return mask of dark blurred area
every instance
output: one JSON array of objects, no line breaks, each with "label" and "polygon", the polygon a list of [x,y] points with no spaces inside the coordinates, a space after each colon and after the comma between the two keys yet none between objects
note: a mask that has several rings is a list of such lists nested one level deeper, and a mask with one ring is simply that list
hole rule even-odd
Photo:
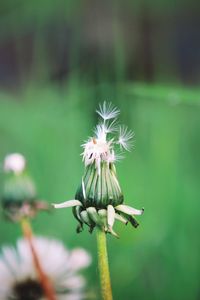
[{"label": "dark blurred area", "polygon": [[199,1],[141,1],[99,1],[95,0],[77,1],[46,1],[3,0],[0,5],[0,86],[9,88],[20,87],[30,80],[39,81],[53,81],[61,83],[70,76],[75,74],[86,80],[90,80],[95,83],[103,78],[112,82],[125,80],[193,85],[198,85],[200,78],[200,41],[199,37],[200,19],[200,6]]}]

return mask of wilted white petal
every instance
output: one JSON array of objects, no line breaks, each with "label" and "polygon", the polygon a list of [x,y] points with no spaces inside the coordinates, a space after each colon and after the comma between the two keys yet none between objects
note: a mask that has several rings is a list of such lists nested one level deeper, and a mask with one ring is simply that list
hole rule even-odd
[{"label": "wilted white petal", "polygon": [[77,206],[82,206],[82,203],[78,200],[68,200],[68,201],[58,204],[53,204],[55,203],[51,204],[55,207],[53,208],[65,208]]},{"label": "wilted white petal", "polygon": [[115,209],[129,215],[139,215],[143,214],[144,210],[145,209],[140,210],[130,207],[132,206],[124,205],[119,205],[115,207]]},{"label": "wilted white petal", "polygon": [[119,238],[119,235],[111,228],[107,231],[109,232],[114,236],[117,238]]},{"label": "wilted white petal", "polygon": [[101,220],[99,216],[95,207],[90,207],[86,209],[89,216],[93,222],[99,225],[100,225],[101,221]]},{"label": "wilted white petal", "polygon": [[113,227],[115,219],[115,210],[112,205],[108,205],[107,208],[107,219],[108,225],[111,229]]},{"label": "wilted white petal", "polygon": [[91,226],[93,223],[89,217],[87,212],[88,211],[84,210],[80,212],[80,215],[81,219],[80,217],[81,221],[82,221],[88,225]]},{"label": "wilted white petal", "polygon": [[122,223],[127,224],[128,222],[128,220],[124,217],[120,215],[117,213],[115,213],[115,219],[122,222]]}]

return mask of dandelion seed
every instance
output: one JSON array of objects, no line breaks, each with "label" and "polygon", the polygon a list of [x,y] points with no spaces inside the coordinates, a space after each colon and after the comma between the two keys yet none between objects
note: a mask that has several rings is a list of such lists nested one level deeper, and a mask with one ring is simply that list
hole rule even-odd
[{"label": "dandelion seed", "polygon": [[99,109],[95,111],[102,117],[102,118],[105,122],[107,120],[116,118],[119,114],[120,112],[117,108],[112,105],[112,103],[107,103],[105,100],[102,105],[100,103],[99,108]]},{"label": "dandelion seed", "polygon": [[129,129],[125,126],[123,125],[119,127],[119,138],[117,142],[121,147],[122,148],[128,151],[130,151],[131,147],[132,147],[132,143],[131,139],[132,140],[134,136],[134,134],[131,130],[127,130]]}]

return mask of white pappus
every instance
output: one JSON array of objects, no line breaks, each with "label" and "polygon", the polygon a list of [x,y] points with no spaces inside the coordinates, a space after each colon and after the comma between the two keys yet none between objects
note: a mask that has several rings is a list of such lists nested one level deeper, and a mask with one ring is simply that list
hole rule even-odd
[{"label": "white pappus", "polygon": [[82,145],[84,150],[82,154],[85,167],[95,162],[96,167],[100,173],[100,168],[101,162],[113,163],[123,157],[122,154],[123,150],[130,151],[132,144],[132,140],[135,134],[124,125],[118,125],[117,120],[120,111],[116,108],[110,103],[103,102],[103,105],[100,104],[98,110],[96,110],[97,114],[101,117],[100,123],[96,127],[94,131],[94,136],[89,138],[86,142]]}]

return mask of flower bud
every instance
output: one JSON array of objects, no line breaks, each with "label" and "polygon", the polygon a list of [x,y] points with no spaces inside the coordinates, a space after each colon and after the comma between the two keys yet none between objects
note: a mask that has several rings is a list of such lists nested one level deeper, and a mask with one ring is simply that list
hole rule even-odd
[{"label": "flower bud", "polygon": [[100,168],[100,173],[96,168],[94,163],[86,167],[85,173],[83,177],[82,183],[76,192],[75,199],[79,200],[86,208],[92,206],[96,207],[97,209],[106,208],[110,204],[114,206],[118,205],[123,203],[123,195],[117,179],[116,172],[113,164],[111,163],[102,162]]},{"label": "flower bud", "polygon": [[4,161],[4,169],[5,175],[3,187],[2,204],[3,209],[4,213],[7,217],[13,221],[18,221],[24,217],[34,217],[38,210],[48,210],[48,205],[43,201],[37,201],[36,187],[32,179],[28,174],[25,168],[25,158],[20,154],[15,154],[7,155]]}]

